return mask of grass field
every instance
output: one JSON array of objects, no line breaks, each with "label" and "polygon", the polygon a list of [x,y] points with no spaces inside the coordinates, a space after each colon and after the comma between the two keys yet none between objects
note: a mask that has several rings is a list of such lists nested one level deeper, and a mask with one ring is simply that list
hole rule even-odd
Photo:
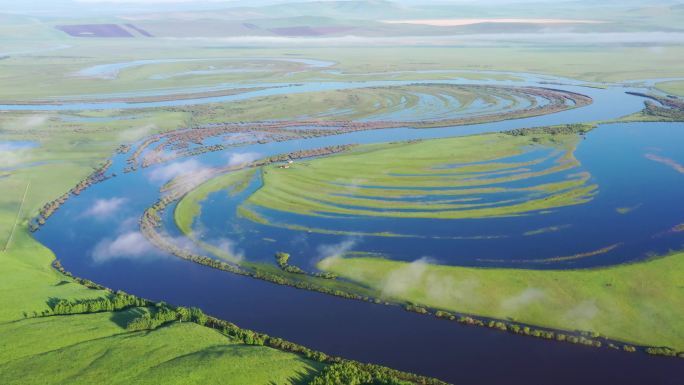
[{"label": "grass field", "polygon": [[[589,177],[578,169],[579,164],[572,154],[579,137],[575,135],[548,136],[543,134],[535,136],[513,136],[505,134],[490,134],[458,138],[428,140],[415,143],[370,145],[360,147],[349,153],[307,161],[297,162],[287,169],[270,166],[263,168],[264,185],[247,200],[247,204],[275,210],[307,215],[343,214],[362,216],[429,218],[479,218],[522,214],[527,212],[583,203],[590,199],[597,186],[586,183]],[[508,183],[518,183],[518,187],[509,187]],[[521,181],[530,184],[520,187]],[[521,194],[511,198],[510,193]]]},{"label": "grass field", "polygon": [[[418,47],[414,46],[402,47],[383,46],[322,48],[318,47],[278,48],[222,48],[217,42],[205,47],[198,47],[190,42],[176,41],[172,49],[168,49],[169,42],[161,40],[113,42],[105,40],[91,41],[55,37],[40,44],[67,47],[59,50],[15,55],[0,61],[0,100],[61,99],[71,97],[105,97],[114,94],[181,92],[193,87],[212,86],[224,83],[253,84],[278,82],[396,80],[507,78],[496,74],[451,73],[438,71],[510,71],[549,74],[570,77],[592,82],[613,82],[651,78],[682,77],[684,73],[680,64],[684,49],[677,45],[664,45],[656,52],[646,47],[592,44],[580,47],[572,45],[557,50],[542,44],[503,44],[484,48],[467,46],[451,49],[432,46]],[[148,64],[122,69],[115,78],[77,76],[79,71],[98,65],[150,59],[208,59],[204,61]],[[267,61],[268,58],[295,58],[316,59],[334,62],[334,66],[320,68],[279,61]],[[24,87],[23,84],[39,84],[41,87]],[[606,63],[621,63],[618,67]]]},{"label": "grass field", "polygon": [[52,383],[92,384],[106,378],[106,383],[117,384],[198,384],[205,383],[250,384],[294,384],[303,383],[320,368],[320,364],[313,364],[295,355],[260,346],[250,346],[234,343],[216,331],[191,323],[176,323],[153,331],[127,332],[120,324],[132,311],[117,312],[29,319],[0,325],[2,352],[0,359],[0,376],[5,384]]},{"label": "grass field", "polygon": [[678,96],[684,96],[684,81],[673,81],[671,82],[666,82],[658,83],[657,86],[659,89],[670,94]]},{"label": "grass field", "polygon": [[[2,240],[0,251],[0,374],[3,384],[39,383],[44,384],[80,383],[87,384],[107,378],[107,383],[198,383],[217,382],[237,384],[304,383],[321,365],[302,359],[298,356],[268,348],[238,344],[210,329],[193,324],[175,324],[149,332],[127,332],[125,325],[132,315],[131,311],[41,318],[23,318],[49,309],[48,302],[57,299],[77,300],[105,296],[107,292],[88,289],[55,271],[50,265],[54,258],[53,253],[32,238],[27,229],[28,219],[35,215],[42,204],[55,198],[72,187],[109,156],[120,143],[129,142],[159,130],[177,127],[183,121],[165,120],[161,115],[149,116],[140,120],[93,124],[83,131],[83,125],[61,123],[53,116],[20,114],[3,117],[0,123],[4,140],[35,140],[39,147],[9,152],[5,159],[17,168],[9,171],[7,177],[0,179],[0,236]],[[18,221],[17,213],[29,180],[31,185]],[[17,227],[7,251],[2,250],[15,222]],[[158,125],[149,126],[149,120],[156,117]]]},{"label": "grass field", "polygon": [[46,383],[88,383],[106,377],[108,383],[176,383],[181,384],[215,382],[238,384],[302,383],[320,368],[320,364],[305,360],[296,355],[267,348],[239,344],[212,330],[192,323],[180,324],[176,323],[150,332],[128,332],[124,326],[136,310],[85,315],[56,316],[24,319],[24,313],[30,315],[48,309],[48,301],[55,298],[75,300],[105,296],[106,292],[88,289],[63,276],[49,266],[54,257],[50,251],[28,237],[26,229],[22,229],[9,252],[0,252],[0,263],[3,267],[0,276],[0,376],[5,384]]},{"label": "grass field", "polygon": [[446,119],[477,114],[493,114],[522,108],[521,104],[527,100],[519,95],[511,94],[509,89],[484,89],[476,87],[432,84],[352,89],[294,93],[262,97],[225,104],[215,104],[192,107],[198,114],[204,112],[207,116],[207,122],[241,121],[255,121],[267,119],[310,119],[333,120],[358,120],[362,119],[377,120],[413,121]]},{"label": "grass field", "polygon": [[[32,318],[58,299],[76,300],[105,296],[107,291],[87,289],[51,268],[55,255],[31,237],[27,224],[41,206],[63,194],[105,161],[118,146],[160,132],[206,123],[300,118],[359,119],[421,107],[418,89],[335,91],[267,97],[237,103],[148,110],[0,113],[0,142],[31,141],[35,146],[0,153],[0,384],[131,384],[303,384],[323,366],[298,356],[265,347],[243,345],[198,324],[175,322],[152,331],[130,332],[124,325],[143,309],[91,314]],[[126,39],[70,38],[53,27],[58,24],[123,22],[114,16],[84,17],[14,14],[10,9],[0,12],[0,102],[56,101],[188,93],[199,87],[220,87],[282,83],[386,80],[498,79],[516,81],[519,77],[485,71],[513,71],[566,76],[594,83],[684,76],[684,45],[669,37],[652,43],[609,41],[552,42],[548,40],[515,41],[504,31],[495,40],[473,41],[467,37],[430,39],[431,28],[415,28],[422,36],[399,35],[399,39],[382,41],[390,33],[368,12],[365,20],[352,21],[349,13],[330,13],[315,23],[352,23],[370,33],[357,39],[322,40],[270,35],[270,40],[224,38],[236,22],[222,13],[177,13],[169,18],[145,15],[140,22],[157,37]],[[562,179],[580,167],[573,156],[575,137],[511,137],[497,134],[419,143],[363,146],[350,155],[298,162],[288,169],[264,167],[265,186],[249,199],[248,204],[307,215],[344,213],[369,216],[451,218],[509,215],[579,203],[591,199],[594,189],[584,173]],[[684,349],[684,255],[676,254],[638,264],[584,271],[545,271],[461,268],[418,262],[412,264],[372,258],[326,259],[319,266],[350,280],[333,280],[281,272],[276,265],[245,263],[246,267],[334,289],[420,303],[424,305],[566,329],[590,329],[619,340]],[[590,16],[610,20],[610,25],[587,26],[584,32],[659,31],[663,36],[680,32],[681,7],[632,10],[609,6]],[[209,193],[234,186],[252,171],[215,178],[187,196],[177,207],[175,220],[185,235],[192,235],[192,225]],[[291,27],[317,16],[298,18],[307,6],[299,4],[271,11],[272,21],[254,21],[264,28]],[[472,92],[442,92],[437,99],[467,106],[475,101]],[[80,71],[96,66],[153,59],[161,61],[88,74]],[[514,11],[527,17],[549,17],[536,4]],[[659,83],[663,91],[684,96],[684,82]],[[553,149],[551,154],[511,160],[527,150],[544,147]],[[492,198],[499,193],[516,193],[526,198],[516,203]],[[273,58],[314,59],[332,63],[319,65]],[[509,187],[508,183],[543,180],[527,188]],[[561,6],[565,17],[588,17]],[[490,6],[485,17],[498,17],[500,10]],[[448,163],[469,163],[453,169],[438,168]],[[294,230],[327,231],[289,224]],[[413,201],[415,194],[427,197],[424,203]],[[473,8],[465,18],[483,12]]]},{"label": "grass field", "polygon": [[503,319],[568,330],[585,330],[597,332],[604,336],[630,343],[657,346],[668,346],[681,351],[684,347],[684,254],[679,253],[643,262],[604,268],[581,270],[531,270],[475,268],[444,266],[421,261],[411,263],[372,258],[330,258],[319,262],[319,268],[375,289],[386,297],[441,309]]}]

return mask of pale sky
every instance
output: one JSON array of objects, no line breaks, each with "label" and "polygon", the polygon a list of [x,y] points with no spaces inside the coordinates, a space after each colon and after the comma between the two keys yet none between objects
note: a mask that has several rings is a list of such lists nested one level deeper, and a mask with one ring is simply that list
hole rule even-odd
[{"label": "pale sky", "polygon": [[[73,17],[93,15],[107,15],[125,12],[165,11],[181,11],[204,10],[246,6],[259,6],[299,2],[307,2],[315,0],[24,0],[0,0],[0,13],[15,13],[41,15],[55,15],[69,17]],[[445,4],[483,6],[509,5],[517,3],[542,3],[557,4],[563,2],[569,2],[589,6],[619,4],[623,5],[628,4],[642,5],[646,3],[642,0],[603,0],[597,3],[593,0],[389,0],[394,3],[413,6],[436,4]],[[647,4],[662,3],[676,3],[676,0],[652,0]],[[321,1],[341,1],[339,0],[317,0]]]}]

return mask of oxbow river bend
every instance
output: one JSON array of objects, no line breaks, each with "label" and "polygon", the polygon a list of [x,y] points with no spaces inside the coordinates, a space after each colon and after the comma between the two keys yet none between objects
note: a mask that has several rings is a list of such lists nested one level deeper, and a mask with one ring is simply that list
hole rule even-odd
[{"label": "oxbow river bend", "polygon": [[[100,242],[137,227],[139,216],[159,197],[159,189],[167,180],[150,177],[160,165],[123,174],[127,155],[114,155],[112,169],[118,176],[95,185],[70,200],[36,233],[36,237],[54,251],[68,271],[114,289],[120,289],[149,299],[187,306],[198,306],[210,314],[234,322],[240,326],[287,339],[327,353],[436,377],[457,384],[499,384],[515,376],[519,383],[540,384],[576,384],[589,377],[595,382],[631,384],[658,383],[677,384],[684,370],[680,360],[558,343],[508,334],[483,328],[469,327],[407,312],[395,306],[375,305],[277,285],[212,269],[176,258],[148,245],[149,251],[144,257],[93,259],[93,252]],[[684,142],[684,123],[625,123],[599,126],[579,145],[576,156],[602,189],[594,206],[579,206],[571,210],[608,210],[627,202],[644,205],[644,210],[637,211],[642,227],[617,226],[582,241],[612,244],[619,237],[633,238],[637,257],[653,251],[681,248],[684,239],[673,237],[662,237],[654,241],[651,235],[684,215],[677,192],[683,191],[682,175],[662,164],[644,158],[644,151],[655,148],[677,161],[684,162],[684,154],[678,150]],[[624,93],[629,88],[611,87],[605,89],[589,88],[558,78],[560,84],[551,87],[592,96],[593,105],[537,117],[474,125],[424,129],[398,128],[356,132],[308,139],[250,145],[219,152],[198,155],[194,158],[206,165],[219,165],[225,162],[226,152],[257,153],[264,157],[296,151],[350,143],[372,143],[457,136],[520,128],[613,119],[640,110],[644,99]],[[83,215],[97,199],[125,198],[121,211],[108,218],[95,218]],[[289,90],[299,92],[379,85],[359,83],[299,84]],[[288,86],[213,100],[195,100],[191,103],[223,101],[287,92]],[[87,109],[120,108],[120,105],[79,104],[33,107],[43,109]],[[585,212],[575,227],[595,221],[598,216]],[[598,265],[608,265],[628,260],[624,253]],[[173,231],[172,210],[167,210],[166,227]],[[522,85],[545,86],[530,76]],[[32,106],[0,106],[9,109],[27,109]],[[507,247],[525,247],[512,241]],[[568,254],[572,254],[574,245],[568,244]],[[169,107],[175,102],[157,102]],[[430,253],[440,254],[437,245]],[[135,107],[160,107],[153,104]],[[657,188],[668,185],[667,192]],[[483,84],[499,84],[507,82],[487,82]],[[389,238],[378,242],[394,242]],[[453,82],[479,84],[484,82]]]}]

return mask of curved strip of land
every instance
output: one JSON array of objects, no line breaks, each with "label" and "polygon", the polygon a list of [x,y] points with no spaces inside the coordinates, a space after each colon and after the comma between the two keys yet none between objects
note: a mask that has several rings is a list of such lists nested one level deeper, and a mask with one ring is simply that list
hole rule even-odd
[{"label": "curved strip of land", "polygon": [[[651,354],[675,355],[684,348],[681,319],[684,300],[678,287],[671,285],[684,270],[681,253],[638,263],[588,270],[542,270],[473,268],[440,265],[423,259],[412,262],[394,261],[370,255],[362,257],[329,256],[316,265],[321,271],[344,279],[327,279],[278,271],[275,266],[238,260],[223,254],[222,262],[206,256],[194,255],[171,245],[170,239],[161,235],[160,221],[147,226],[154,229],[154,243],[178,256],[217,268],[274,282],[354,299],[406,304],[408,310],[516,332],[522,324],[542,326],[539,337],[565,340],[567,335],[559,331],[580,330],[628,344],[623,346],[610,341],[609,346],[632,351],[632,344],[651,346],[644,349]],[[557,163],[577,164],[571,155],[578,138],[570,129],[564,134],[551,134],[565,129],[551,128],[545,130],[536,130],[384,145],[359,146],[344,154],[291,164],[288,168],[268,166],[264,172],[265,184],[255,195],[254,205],[265,203],[257,196],[288,195],[277,203],[279,209],[294,210],[309,200],[320,201],[316,196],[328,194],[328,200],[341,198],[338,193],[347,185],[343,176],[361,178],[379,187],[377,199],[415,194],[419,186],[439,187],[445,177],[451,190],[477,183],[479,178],[501,183],[511,182],[509,172],[530,176],[536,167]],[[229,174],[211,180],[181,199],[175,211],[176,222],[182,231],[212,255],[217,256],[216,249],[193,237],[192,222],[201,209],[201,202],[213,191],[241,191],[253,171]],[[555,146],[559,151],[528,157],[532,147]],[[589,194],[594,187],[582,186],[588,178],[580,177],[578,186],[565,187]],[[565,190],[545,184],[541,189],[553,195]],[[549,204],[578,204],[558,198],[543,200]],[[418,178],[412,189],[404,190],[406,179]],[[273,183],[269,174],[283,174],[282,183]],[[374,164],[386,164],[382,172],[374,173]],[[439,190],[424,190],[419,193],[430,195]],[[596,339],[586,342],[595,346],[602,345]],[[369,194],[371,187],[355,186]],[[431,215],[443,212],[442,204]],[[538,176],[553,175],[537,170]],[[329,185],[331,189],[311,187]],[[319,206],[308,213],[320,212]],[[345,165],[362,165],[361,169]],[[671,346],[661,350],[655,346]],[[602,253],[603,249],[588,254]],[[493,193],[485,189],[482,194]]]}]

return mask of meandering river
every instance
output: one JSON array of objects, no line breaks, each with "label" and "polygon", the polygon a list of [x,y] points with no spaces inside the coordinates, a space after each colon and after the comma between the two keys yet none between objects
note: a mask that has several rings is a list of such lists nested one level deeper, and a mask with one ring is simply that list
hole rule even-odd
[{"label": "meandering river", "polygon": [[[140,214],[159,197],[159,188],[169,179],[158,176],[164,164],[122,174],[128,155],[114,155],[112,171],[120,175],[93,186],[67,201],[36,234],[37,238],[55,252],[65,267],[76,275],[147,298],[187,306],[198,306],[210,314],[236,323],[241,326],[284,338],[327,353],[436,377],[457,384],[508,384],[511,378],[522,384],[576,384],[585,381],[628,384],[677,384],[684,372],[684,366],[680,360],[558,343],[508,334],[482,328],[464,326],[407,312],[397,307],[370,304],[277,285],[216,270],[176,258],[152,247],[143,239],[135,238]],[[635,258],[649,251],[681,247],[682,237],[664,237],[654,240],[651,236],[677,222],[684,222],[684,213],[677,193],[684,190],[684,175],[666,164],[649,159],[645,154],[654,154],[678,162],[684,162],[684,154],[679,150],[684,142],[684,123],[634,123],[604,125],[589,134],[579,146],[576,156],[602,189],[592,206],[578,206],[565,213],[577,229],[593,224],[601,215],[620,207],[639,207],[627,215],[635,216],[605,230],[605,222],[594,223],[601,231],[588,238],[585,232],[572,233],[573,241],[601,244],[627,238],[634,242]],[[594,99],[593,105],[543,116],[485,124],[429,129],[398,128],[357,132],[307,139],[251,145],[195,156],[194,161],[207,165],[225,164],[227,153],[256,153],[265,156],[338,144],[379,142],[446,137],[527,127],[612,119],[642,109],[644,99],[623,93],[628,89],[617,87],[597,89],[559,81],[553,88],[586,94]],[[0,106],[0,109],[35,109],[58,110],[155,107],[239,100],[257,96],[335,89],[416,83],[412,82],[332,82],[294,85],[223,97],[194,100],[141,103],[130,105],[124,103],[35,106]],[[524,82],[498,81],[451,81],[443,83],[545,86],[528,77]],[[519,247],[521,255],[529,249],[522,238],[489,247],[491,251],[504,247]],[[121,202],[115,210],[93,213],[97,201],[114,202]],[[553,253],[560,246],[552,233],[541,248]],[[604,265],[629,260],[628,254],[620,255],[593,265]],[[135,241],[135,250],[121,253],[128,246],[126,239]],[[439,259],[439,245],[430,251]],[[392,237],[374,242],[395,242]],[[167,227],[172,227],[167,213]]]}]

